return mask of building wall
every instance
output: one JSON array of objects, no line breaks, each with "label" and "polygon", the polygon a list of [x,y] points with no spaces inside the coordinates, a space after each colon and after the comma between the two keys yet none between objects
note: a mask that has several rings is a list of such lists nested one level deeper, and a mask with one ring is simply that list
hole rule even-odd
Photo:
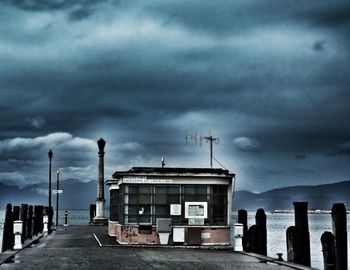
[{"label": "building wall", "polygon": [[[139,233],[139,225],[122,225],[116,222],[109,221],[108,228],[108,234],[111,236],[115,236],[118,243],[123,244],[159,244],[159,237],[156,231],[156,227],[152,226],[151,233]],[[201,227],[201,245],[230,245],[230,228],[227,226],[223,226],[217,227],[214,226],[210,227]],[[172,235],[170,235],[169,240],[169,244],[172,245]],[[188,245],[185,241],[184,245]],[[184,226],[186,229],[189,226]],[[182,226],[175,226],[178,227],[182,227]]]}]

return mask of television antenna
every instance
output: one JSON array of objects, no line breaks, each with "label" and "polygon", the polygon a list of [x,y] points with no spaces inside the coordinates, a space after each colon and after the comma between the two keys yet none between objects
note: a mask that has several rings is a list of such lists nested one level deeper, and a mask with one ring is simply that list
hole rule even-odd
[{"label": "television antenna", "polygon": [[209,132],[209,136],[205,136],[197,135],[197,132],[195,132],[195,135],[188,135],[188,133],[186,130],[186,137],[185,135],[186,143],[187,146],[188,139],[189,139],[196,142],[194,143],[197,145],[198,140],[201,148],[202,142],[203,140],[207,140],[205,141],[210,144],[210,165],[211,169],[213,167],[212,163],[213,157],[213,143],[218,144],[219,142],[219,138],[217,137],[212,136],[210,130]]}]

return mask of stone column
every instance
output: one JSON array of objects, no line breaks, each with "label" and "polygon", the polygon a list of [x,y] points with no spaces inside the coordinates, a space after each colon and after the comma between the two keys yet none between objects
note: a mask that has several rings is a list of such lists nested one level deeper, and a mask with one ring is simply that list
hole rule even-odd
[{"label": "stone column", "polygon": [[94,219],[94,224],[101,225],[107,224],[107,220],[104,216],[104,208],[105,204],[104,191],[104,153],[105,155],[104,148],[106,143],[102,138],[97,141],[97,142],[99,150],[98,154],[99,156],[99,163],[98,167],[99,171],[98,182],[97,190],[96,207],[96,215]]}]

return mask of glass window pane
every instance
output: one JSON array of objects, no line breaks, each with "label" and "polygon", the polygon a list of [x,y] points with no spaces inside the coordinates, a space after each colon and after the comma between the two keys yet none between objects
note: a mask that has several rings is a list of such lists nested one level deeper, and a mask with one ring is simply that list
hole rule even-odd
[{"label": "glass window pane", "polygon": [[151,192],[151,187],[153,186],[147,185],[149,186],[143,185],[145,186],[139,186],[139,193],[145,193],[150,194]]},{"label": "glass window pane", "polygon": [[141,194],[139,196],[139,203],[142,204],[151,204],[151,195],[149,194],[145,195]]},{"label": "glass window pane", "polygon": [[166,216],[170,214],[169,211],[170,213],[170,208],[167,204],[166,206],[155,206],[155,214],[158,216]]},{"label": "glass window pane", "polygon": [[168,203],[171,204],[179,204],[180,202],[180,195],[168,195]]},{"label": "glass window pane", "polygon": [[156,186],[155,189],[155,193],[158,194],[166,194],[167,192],[167,186]]},{"label": "glass window pane", "polygon": [[166,204],[167,202],[167,195],[165,194],[156,194],[155,197],[155,203],[158,204]]},{"label": "glass window pane", "polygon": [[168,194],[180,194],[180,186],[168,186]]},{"label": "glass window pane", "polygon": [[128,190],[130,191],[127,191],[131,194],[137,194],[138,192],[138,186],[128,186]]}]

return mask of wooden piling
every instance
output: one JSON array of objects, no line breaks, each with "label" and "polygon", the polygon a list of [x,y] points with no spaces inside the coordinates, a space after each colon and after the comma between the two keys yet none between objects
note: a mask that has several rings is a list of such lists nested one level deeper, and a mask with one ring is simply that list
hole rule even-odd
[{"label": "wooden piling", "polygon": [[3,252],[9,249],[12,249],[13,245],[13,229],[12,210],[12,206],[9,202],[6,207],[5,214],[4,224],[3,231],[2,247],[1,252]]},{"label": "wooden piling", "polygon": [[37,235],[38,234],[40,230],[39,219],[39,207],[40,206],[36,205],[34,207],[33,214],[34,212],[33,219],[33,235]]},{"label": "wooden piling", "polygon": [[243,236],[242,240],[243,248],[244,251],[247,251],[248,247],[247,246],[247,240],[248,236],[247,235],[248,231],[247,218],[247,211],[243,209],[240,209],[238,212],[238,223],[244,224],[243,225]]},{"label": "wooden piling", "polygon": [[266,219],[266,215],[264,211],[265,210],[261,208],[257,210],[256,217],[256,224],[258,231],[258,240],[259,238],[258,247],[258,253],[262,255],[267,255],[267,236]]},{"label": "wooden piling", "polygon": [[22,236],[21,234],[22,243],[24,243],[24,240],[27,239],[27,229],[26,231],[27,226],[27,222],[28,208],[28,204],[21,204],[20,209],[20,218],[19,218],[22,222]]},{"label": "wooden piling", "polygon": [[251,252],[258,253],[259,239],[259,234],[258,229],[256,225],[252,225],[248,230],[247,237],[247,251]]},{"label": "wooden piling", "polygon": [[347,254],[347,228],[346,211],[344,203],[337,203],[333,205],[331,215],[332,215],[333,231],[334,236],[335,254],[335,260],[336,270],[344,270],[348,269]]},{"label": "wooden piling", "polygon": [[294,248],[295,246],[296,230],[295,226],[289,226],[286,232],[287,246],[287,261],[292,262],[296,261],[295,260],[295,252]]},{"label": "wooden piling", "polygon": [[335,257],[334,238],[333,234],[330,232],[327,231],[323,233],[321,237],[322,249],[324,265],[324,270],[335,270]]},{"label": "wooden piling", "polygon": [[13,221],[19,220],[20,218],[20,206],[13,206],[13,210],[12,215]]},{"label": "wooden piling", "polygon": [[27,221],[27,228],[26,230],[27,238],[31,239],[33,235],[33,207],[31,204],[28,208]]},{"label": "wooden piling", "polygon": [[308,202],[293,202],[294,206],[295,220],[295,231],[294,262],[307,266],[311,266],[310,245],[310,237],[309,232],[307,210]]}]

